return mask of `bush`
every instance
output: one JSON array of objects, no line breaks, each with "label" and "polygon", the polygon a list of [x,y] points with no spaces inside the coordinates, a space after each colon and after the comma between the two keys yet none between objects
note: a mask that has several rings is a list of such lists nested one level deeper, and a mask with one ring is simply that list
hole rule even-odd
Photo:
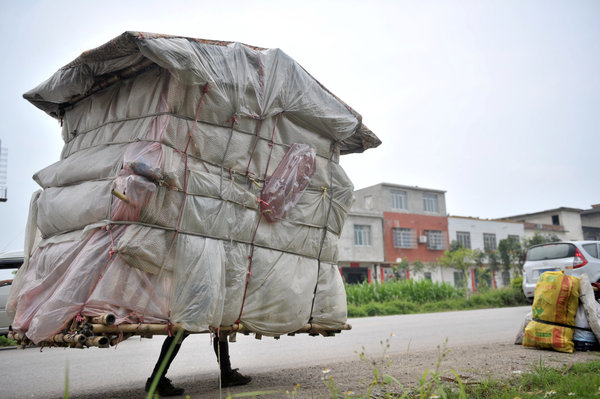
[{"label": "bush", "polygon": [[411,280],[394,281],[370,284],[366,282],[359,284],[346,284],[347,303],[355,305],[364,305],[374,301],[378,303],[399,300],[415,303],[424,303],[432,301],[448,299],[463,296],[462,290],[458,289],[447,283],[439,283],[428,280]]},{"label": "bush", "polygon": [[522,290],[523,276],[515,278],[512,280],[511,281],[511,287],[521,290]]},{"label": "bush", "polygon": [[426,280],[417,282],[409,280],[410,281],[392,282],[380,284],[372,284],[346,285],[348,300],[348,317],[359,317],[422,313],[501,307],[528,305],[521,288],[507,287],[500,289],[487,289],[466,298],[463,290],[452,287],[447,284],[436,284]]},{"label": "bush", "polygon": [[17,344],[18,343],[14,340],[10,339],[3,335],[0,335],[0,347],[11,346],[16,346]]}]

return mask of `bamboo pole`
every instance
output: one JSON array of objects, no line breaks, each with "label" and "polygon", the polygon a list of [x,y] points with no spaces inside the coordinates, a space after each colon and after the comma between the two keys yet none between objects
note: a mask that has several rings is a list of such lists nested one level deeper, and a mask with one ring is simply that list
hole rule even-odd
[{"label": "bamboo pole", "polygon": [[106,326],[114,324],[116,320],[116,316],[114,314],[108,313],[103,315],[91,318],[91,323],[94,324],[101,324]]},{"label": "bamboo pole", "polygon": [[53,336],[50,340],[50,342],[59,343],[72,343],[76,344],[81,343],[85,343],[86,341],[86,336],[82,334],[64,334],[60,333],[62,334],[57,334]]},{"label": "bamboo pole", "polygon": [[180,323],[172,325],[171,326],[170,330],[166,324],[125,324],[115,325],[91,324],[92,330],[94,334],[117,334],[121,332],[126,333],[132,333],[136,335],[168,335],[169,331],[176,332],[183,328]]},{"label": "bamboo pole", "polygon": [[[50,340],[38,343],[38,345],[77,347],[92,346],[102,348],[113,346],[135,335],[150,337],[154,335],[166,335],[184,329],[180,323],[172,325],[162,324],[129,324],[113,325],[115,317],[111,313],[92,318],[93,324],[87,324],[95,335],[88,337],[79,333],[65,333],[55,334]],[[287,334],[292,336],[298,333],[306,333],[314,335],[332,336],[344,330],[349,330],[353,327],[348,324],[344,324],[335,329],[328,328],[317,323],[309,323],[298,330]],[[247,335],[253,333],[257,339],[261,339],[264,334],[255,332],[241,323],[237,323],[230,326],[223,326],[218,329],[226,336],[234,336],[237,332]],[[32,344],[25,334],[10,331],[8,337],[17,341],[20,346]],[[265,334],[279,339],[279,334]]]},{"label": "bamboo pole", "polygon": [[125,194],[116,189],[112,189],[111,194],[118,198],[119,199],[127,203],[130,203],[129,199],[127,198]]},{"label": "bamboo pole", "polygon": [[[170,330],[166,324],[129,324],[111,325],[107,326],[102,324],[91,324],[93,333],[96,334],[117,334],[121,332],[126,333],[131,333],[137,335],[166,335],[177,331],[184,328],[179,323],[172,325]],[[352,327],[348,324],[343,324],[337,329],[331,329],[317,323],[309,323],[298,330],[289,334],[303,333],[314,334],[320,334],[326,336],[330,336],[339,333],[343,330],[350,330]],[[244,334],[257,333],[249,329],[244,324],[240,323],[229,326],[223,326],[219,328],[219,331],[229,334],[236,332]],[[266,334],[258,333],[261,336]],[[280,335],[276,333],[274,336]]]},{"label": "bamboo pole", "polygon": [[110,343],[110,341],[108,337],[104,336],[96,336],[92,337],[88,337],[85,341],[85,344],[90,347],[93,346],[103,348],[108,348]]},{"label": "bamboo pole", "polygon": [[[290,333],[287,335],[293,335],[298,333],[319,334],[326,336],[330,336],[339,333],[343,330],[351,330],[353,327],[349,324],[342,324],[339,328],[335,329],[328,328],[320,324],[316,323],[309,323],[304,326],[298,330]],[[239,332],[243,334],[255,333],[240,322],[231,326],[222,326],[219,330],[226,333]],[[264,335],[263,333],[258,335]],[[276,337],[279,335],[273,335]]]}]

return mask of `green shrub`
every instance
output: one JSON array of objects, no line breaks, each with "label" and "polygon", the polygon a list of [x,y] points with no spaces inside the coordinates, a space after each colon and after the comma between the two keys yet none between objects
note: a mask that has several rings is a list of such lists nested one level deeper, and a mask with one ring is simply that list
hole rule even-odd
[{"label": "green shrub", "polygon": [[510,284],[511,286],[512,287],[519,290],[522,290],[523,276],[512,279]]},{"label": "green shrub", "polygon": [[415,280],[371,284],[365,283],[354,285],[346,285],[348,304],[348,317],[362,317],[448,311],[528,305],[521,288],[509,287],[498,289],[487,289],[471,295],[467,299],[463,290],[455,288],[447,284],[432,283],[428,280],[414,281]]},{"label": "green shrub", "polygon": [[3,335],[0,335],[0,347],[11,346],[16,346],[17,344],[18,343],[14,340],[10,339]]},{"label": "green shrub", "polygon": [[355,305],[363,305],[373,302],[388,302],[396,300],[401,300],[416,303],[424,303],[437,300],[441,300],[463,296],[462,290],[458,289],[447,283],[439,283],[428,280],[414,280],[410,280],[394,281],[370,284],[366,282],[359,284],[346,284],[347,303]]}]

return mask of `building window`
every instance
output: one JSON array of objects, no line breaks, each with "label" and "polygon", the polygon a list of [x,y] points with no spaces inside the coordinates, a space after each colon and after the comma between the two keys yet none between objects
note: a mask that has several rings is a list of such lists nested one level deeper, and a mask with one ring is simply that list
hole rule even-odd
[{"label": "building window", "polygon": [[431,282],[432,278],[432,273],[430,272],[424,272],[424,279],[426,280],[430,280]]},{"label": "building window", "polygon": [[424,211],[427,212],[433,212],[437,213],[438,211],[438,206],[437,195],[435,194],[427,193],[423,193],[423,203]]},{"label": "building window", "polygon": [[406,210],[407,208],[407,196],[406,191],[396,190],[391,190],[392,208],[393,209]]},{"label": "building window", "polygon": [[456,238],[457,240],[464,248],[471,249],[471,247],[470,232],[459,232],[455,233],[457,234]]},{"label": "building window", "polygon": [[558,226],[560,225],[559,219],[559,215],[553,215],[551,216],[552,218],[552,224]]},{"label": "building window", "polygon": [[354,238],[356,246],[371,246],[371,227],[367,225],[354,225]]},{"label": "building window", "polygon": [[496,234],[485,233],[483,234],[484,246],[484,250],[487,251],[496,250]]},{"label": "building window", "polygon": [[397,248],[413,248],[415,247],[414,243],[415,237],[412,229],[404,228],[392,228],[394,247]]},{"label": "building window", "polygon": [[463,272],[459,272],[455,271],[453,274],[454,278],[454,286],[457,288],[464,288],[465,286],[465,278]]},{"label": "building window", "polygon": [[441,250],[443,249],[443,245],[442,232],[440,231],[430,230],[426,230],[425,233],[426,233],[427,241],[427,248],[433,250]]},{"label": "building window", "polygon": [[520,242],[520,236],[518,235],[508,235],[508,238],[514,240],[516,242]]}]

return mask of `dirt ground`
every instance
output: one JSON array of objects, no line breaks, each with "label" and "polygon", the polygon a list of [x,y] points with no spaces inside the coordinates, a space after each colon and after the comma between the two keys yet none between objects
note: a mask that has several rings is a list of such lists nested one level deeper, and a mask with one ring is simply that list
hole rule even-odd
[{"label": "dirt ground", "polygon": [[[352,391],[356,394],[365,394],[368,385],[373,378],[373,372],[375,368],[394,377],[405,387],[416,387],[420,379],[427,370],[435,370],[440,356],[440,350],[416,352],[390,356],[388,368],[382,364],[382,355],[369,361],[359,360],[335,364],[319,364],[309,367],[283,370],[273,373],[252,375],[253,381],[245,387],[228,388],[232,395],[260,391],[272,391],[273,393],[260,395],[259,398],[328,398],[329,389],[322,379],[325,375],[330,375],[341,393]],[[541,362],[545,366],[558,368],[575,363],[600,359],[600,352],[577,352],[570,354],[524,347],[520,345],[504,343],[495,345],[456,347],[449,347],[438,371],[453,370],[458,374],[463,382],[471,383],[491,378],[495,380],[507,379],[524,372],[530,371]],[[193,398],[227,398],[227,390],[220,391],[215,386],[216,381],[191,381],[185,385],[187,395]],[[442,374],[448,377],[455,378],[454,374],[448,371]],[[324,369],[330,369],[327,374],[322,373]],[[296,387],[295,396],[291,395]]]}]

